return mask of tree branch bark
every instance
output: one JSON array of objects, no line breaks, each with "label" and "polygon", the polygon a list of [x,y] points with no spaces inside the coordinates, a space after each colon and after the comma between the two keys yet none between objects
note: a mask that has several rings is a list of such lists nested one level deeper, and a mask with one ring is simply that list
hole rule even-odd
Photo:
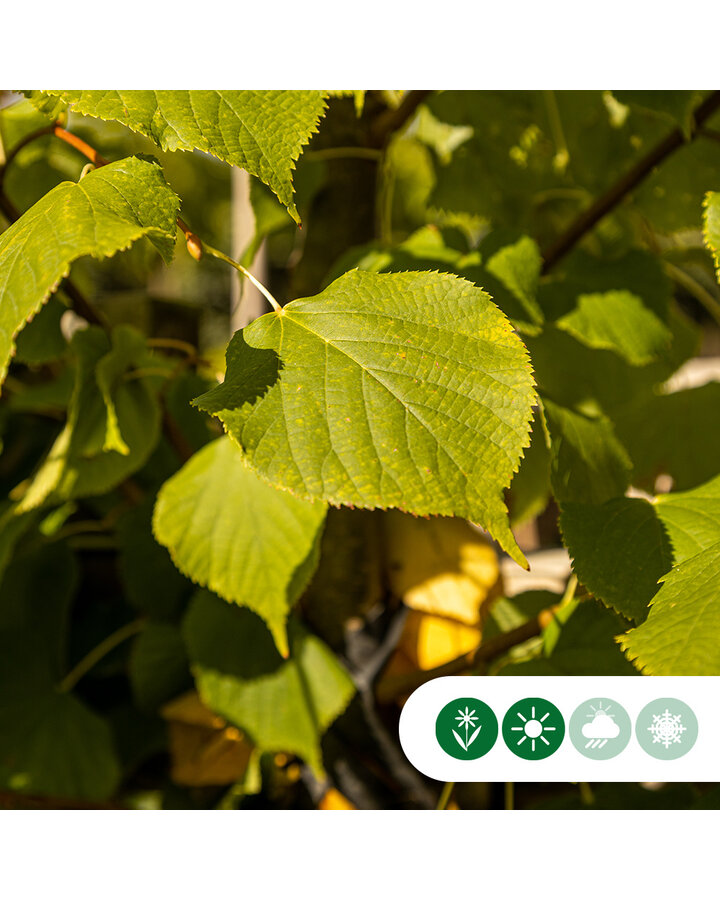
[{"label": "tree branch bark", "polygon": [[402,127],[412,116],[418,108],[433,92],[432,90],[414,90],[407,93],[397,108],[393,110],[389,110],[378,117],[371,127],[371,139],[374,147],[383,147],[390,135]]},{"label": "tree branch bark", "polygon": [[558,238],[544,253],[543,273],[546,273],[568,254],[585,235],[629,194],[662,162],[683,144],[694,139],[699,135],[706,120],[720,108],[720,91],[715,91],[702,102],[695,111],[693,128],[688,139],[679,127],[675,129],[656,145],[624,175],[620,177],[617,181],[571,224],[567,231]]}]

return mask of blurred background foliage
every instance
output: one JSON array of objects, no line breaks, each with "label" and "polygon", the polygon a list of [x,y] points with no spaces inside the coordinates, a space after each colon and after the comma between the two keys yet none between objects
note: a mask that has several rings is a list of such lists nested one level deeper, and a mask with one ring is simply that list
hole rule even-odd
[{"label": "blurred background foliage", "polygon": [[[457,807],[636,808],[717,807],[717,789],[707,785],[458,785],[452,795],[408,766],[395,737],[403,698],[433,670],[466,655],[465,669],[494,674],[638,674],[613,639],[631,622],[574,586],[557,523],[561,494],[546,437],[565,414],[592,417],[615,435],[636,487],[658,493],[667,478],[679,490],[695,487],[717,473],[718,420],[717,371],[668,395],[656,390],[689,360],[717,358],[720,291],[701,233],[705,191],[720,188],[720,113],[712,113],[697,129],[694,115],[710,92],[337,92],[293,175],[301,229],[265,185],[254,179],[242,186],[229,166],[203,153],[167,153],[122,126],[70,113],[68,128],[113,161],[139,152],[159,159],[168,182],[182,199],[182,216],[207,242],[242,258],[283,301],[312,295],[351,267],[384,272],[428,269],[456,273],[484,287],[512,320],[528,347],[544,397],[560,409],[539,428],[509,493],[511,517],[524,551],[538,556],[534,581],[524,581],[480,531],[459,520],[421,520],[395,513],[331,510],[323,533],[319,568],[300,600],[292,640],[318,685],[338,677],[325,654],[337,655],[355,682],[332,725],[307,725],[292,694],[293,674],[275,650],[261,619],[198,589],[173,566],[168,552],[153,539],[151,517],[157,490],[184,462],[177,445],[194,452],[220,434],[215,424],[188,404],[222,376],[224,348],[234,328],[264,309],[232,284],[233,271],[210,259],[200,265],[181,249],[166,267],[146,239],[108,260],[82,259],[72,265],[72,281],[112,326],[129,325],[150,339],[140,363],[176,433],[143,418],[125,468],[99,474],[96,488],[68,490],[62,502],[10,515],[62,429],[87,338],[69,340],[85,324],[60,292],[22,333],[0,404],[0,570],[0,804],[11,807],[254,808],[362,808]],[[78,180],[86,160],[50,134],[22,143],[48,120],[20,95],[4,92],[0,109],[2,228],[63,180]],[[658,350],[637,358],[617,352],[575,318],[579,296],[631,291],[653,314],[662,332]],[[677,129],[684,138],[573,245],[555,257],[556,243],[577,217]],[[277,736],[258,748],[245,724],[263,678],[275,685],[262,715],[273,720]],[[219,668],[232,683],[213,710],[201,702],[197,688]],[[507,248],[529,260],[525,284],[507,267]],[[541,280],[531,274],[538,246],[547,264]]]}]

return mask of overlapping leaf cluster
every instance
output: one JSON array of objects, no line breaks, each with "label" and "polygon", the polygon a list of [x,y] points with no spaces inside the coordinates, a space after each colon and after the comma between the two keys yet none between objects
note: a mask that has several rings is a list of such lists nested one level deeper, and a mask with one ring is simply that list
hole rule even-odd
[{"label": "overlapping leaf cluster", "polygon": [[[328,808],[327,777],[358,788],[359,803],[427,805],[428,786],[397,769],[385,727],[409,690],[438,666],[501,641],[506,650],[486,660],[490,674],[720,674],[720,483],[716,450],[720,432],[720,388],[692,359],[720,321],[720,153],[715,139],[720,102],[707,92],[430,92],[401,119],[404,97],[387,92],[255,91],[41,91],[0,113],[7,163],[0,173],[0,366],[3,381],[0,536],[0,787],[10,792],[94,801],[131,797],[163,753],[172,753],[169,780],[154,791],[161,804],[188,803],[193,789],[221,804],[296,802]],[[124,316],[111,288],[140,270],[143,294],[188,278],[190,259],[173,260],[181,202],[169,176],[174,150],[197,151],[249,172],[256,231],[241,259],[250,266],[263,242],[278,306],[231,336],[220,379],[199,350],[138,315]],[[575,575],[564,594],[539,589],[508,596],[492,541],[516,564],[527,566],[528,522],[543,543],[567,548]],[[675,149],[632,184],[572,241],[574,221],[672,132]],[[56,117],[118,161],[85,170],[47,126]],[[541,635],[512,643],[533,621]]]}]

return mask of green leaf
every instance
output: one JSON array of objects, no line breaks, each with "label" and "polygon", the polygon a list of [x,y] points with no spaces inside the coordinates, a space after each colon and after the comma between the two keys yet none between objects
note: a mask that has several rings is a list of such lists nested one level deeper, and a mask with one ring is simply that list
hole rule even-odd
[{"label": "green leaf", "polygon": [[15,505],[5,500],[0,506],[0,580],[12,558],[16,546],[23,536],[36,521],[37,516],[31,514],[27,515],[18,514]]},{"label": "green leaf", "polygon": [[254,219],[254,231],[251,239],[243,251],[240,261],[245,267],[251,267],[257,254],[264,240],[271,235],[293,224],[286,209],[262,183],[253,179],[250,184],[250,200],[252,207]]},{"label": "green leaf", "polygon": [[673,333],[673,342],[667,359],[658,360],[645,366],[632,366],[615,352],[588,347],[566,332],[548,324],[538,336],[526,336],[525,341],[533,362],[537,383],[542,386],[543,393],[565,407],[593,410],[601,409],[613,419],[616,411],[626,406],[638,397],[651,395],[653,387],[663,382],[684,362],[696,353],[699,342],[699,331],[685,316],[673,310],[670,314],[668,323]]},{"label": "green leaf", "polygon": [[201,150],[247,170],[268,185],[288,209],[295,220],[299,221],[293,197],[292,171],[303,147],[315,132],[326,107],[323,91],[219,91],[215,90],[169,91],[43,91],[63,99],[77,112],[107,120],[115,120],[152,139],[164,150]]},{"label": "green leaf", "polygon": [[717,448],[720,443],[720,384],[714,382],[699,387],[668,394],[642,394],[612,414],[617,434],[630,455],[634,467],[633,484],[653,492],[656,476],[664,472],[673,478],[675,490],[687,490],[707,481],[717,474]]},{"label": "green leaf", "polygon": [[598,506],[575,503],[563,503],[560,519],[563,541],[573,561],[573,568],[580,582],[599,599],[631,621],[640,622],[646,618],[650,602],[658,590],[658,580],[671,569],[673,558],[670,543],[653,505],[642,499],[619,497]]},{"label": "green leaf", "polygon": [[0,784],[13,791],[59,798],[77,798],[101,801],[111,796],[117,785],[120,773],[108,725],[73,696],[56,692],[36,693],[21,690],[0,692]]},{"label": "green leaf", "polygon": [[265,620],[282,655],[287,656],[288,648],[286,625],[288,615],[317,567],[321,535],[327,508],[322,502],[309,503],[259,480],[231,440],[225,437],[211,443],[198,452],[160,489],[154,515],[154,532],[158,541],[168,548],[176,566],[199,585],[209,588],[227,600],[250,608]]},{"label": "green leaf", "polygon": [[259,750],[294,753],[303,758],[317,773],[321,773],[320,739],[328,727],[346,708],[355,690],[352,680],[331,651],[317,638],[309,634],[294,620],[289,625],[290,658],[284,661],[278,653],[270,635],[260,619],[248,610],[231,606],[206,591],[196,594],[185,621],[184,632],[200,695],[206,705],[247,733]]},{"label": "green leaf", "polygon": [[711,252],[714,260],[718,281],[720,281],[720,193],[716,192],[708,192],[705,197],[704,202],[703,222],[704,228],[703,232],[705,244]]},{"label": "green leaf", "polygon": [[502,490],[508,486],[526,444],[535,394],[526,350],[503,315],[483,291],[456,277],[431,273],[373,274],[353,270],[335,281],[318,297],[291,302],[279,313],[265,315],[234,336],[228,348],[226,381],[196,401],[200,408],[219,416],[261,477],[306,498],[368,508],[396,507],[418,515],[458,515],[484,526],[519,563],[525,564],[508,526]]},{"label": "green leaf", "polygon": [[468,126],[453,126],[439,120],[432,114],[427,106],[421,105],[418,111],[415,132],[416,138],[434,151],[442,165],[447,165],[451,162],[454,151],[473,136],[473,128]]},{"label": "green leaf", "polygon": [[650,113],[664,119],[670,124],[679,126],[683,131],[686,137],[689,138],[693,119],[692,112],[698,101],[699,91],[667,91],[651,90],[649,91],[613,91],[614,96],[622,103],[641,111]]},{"label": "green leaf", "polygon": [[556,642],[545,650],[547,654],[536,659],[505,666],[497,674],[510,676],[521,675],[637,675],[637,672],[624,656],[615,641],[615,636],[626,628],[624,621],[610,610],[591,600],[580,602],[562,625]]},{"label": "green leaf", "polygon": [[145,235],[151,240],[166,261],[172,257],[175,237],[178,199],[166,183],[159,165],[152,161],[131,157],[90,172],[78,183],[64,182],[48,193],[0,236],[0,381],[4,380],[16,336],[30,318],[38,311],[68,272],[72,262],[82,256],[91,255],[100,259],[124,249]]},{"label": "green leaf", "polygon": [[[140,361],[144,340],[128,326],[120,326],[114,330],[112,348],[106,334],[99,328],[92,327],[74,334],[71,347],[77,358],[75,385],[66,423],[18,506],[21,512],[37,507],[50,498],[60,500],[104,494],[145,464],[159,437],[160,411],[155,393],[144,378],[123,378],[132,360]],[[122,435],[122,444],[128,452],[120,453],[117,446],[108,445],[108,435]],[[128,353],[129,346],[134,348],[133,353]]]},{"label": "green leaf", "polygon": [[366,91],[364,90],[331,90],[326,92],[328,97],[333,98],[351,97],[354,103],[355,111],[357,117],[361,116],[363,111]]},{"label": "green leaf", "polygon": [[523,237],[516,243],[505,247],[496,252],[487,262],[486,267],[489,272],[500,280],[511,293],[521,302],[531,321],[537,324],[543,323],[543,315],[536,298],[542,263],[542,258],[537,244],[530,237]]},{"label": "green leaf", "polygon": [[552,279],[543,283],[539,290],[539,300],[548,319],[556,320],[573,311],[577,307],[579,297],[586,294],[604,294],[619,291],[628,292],[641,300],[644,306],[664,322],[667,322],[672,294],[672,284],[666,274],[658,257],[647,251],[633,248],[618,257],[597,256],[582,250],[574,250],[564,262],[561,271],[555,272]]},{"label": "green leaf", "polygon": [[673,492],[656,496],[655,503],[657,516],[666,528],[673,547],[675,563],[681,563],[720,541],[720,475],[710,481],[688,492]]},{"label": "green leaf", "polygon": [[546,507],[551,494],[550,475],[550,465],[551,459],[544,428],[538,418],[533,430],[531,444],[525,452],[519,470],[512,483],[510,493],[510,517],[512,525],[518,525],[539,515]]},{"label": "green leaf", "polygon": [[624,493],[629,484],[630,461],[624,449],[615,436],[611,422],[603,416],[593,418],[560,406],[544,398],[543,406],[550,434],[551,482],[554,494],[559,503],[576,502],[599,504]]},{"label": "green leaf", "polygon": [[653,602],[648,618],[642,625],[623,636],[620,642],[627,655],[645,675],[720,675],[720,547],[720,543],[716,543],[695,556],[679,564],[662,579],[663,583]]},{"label": "green leaf", "polygon": [[115,329],[112,334],[113,350],[98,361],[96,368],[96,381],[105,405],[106,417],[106,427],[104,443],[102,448],[103,452],[115,451],[125,456],[130,455],[130,449],[121,432],[115,400],[115,396],[123,384],[124,378],[133,367],[139,367],[147,354],[147,344],[143,335],[131,328],[122,326]]},{"label": "green leaf", "polygon": [[165,623],[150,622],[137,637],[132,648],[129,665],[129,676],[136,702],[142,710],[153,711],[166,702],[187,690],[192,685],[182,632],[178,626]]},{"label": "green leaf", "polygon": [[190,596],[195,591],[194,587],[174,566],[168,552],[155,541],[152,534],[152,515],[155,499],[149,496],[143,503],[129,510],[118,522],[116,533],[119,543],[119,572],[128,601],[136,608],[156,620],[173,622],[178,620]]},{"label": "green leaf", "polygon": [[614,127],[602,91],[444,91],[428,99],[428,107],[439,120],[454,125],[472,128],[473,136],[454,152],[451,165],[438,167],[436,187],[432,198],[435,206],[449,210],[463,210],[487,217],[496,222],[519,228],[537,226],[538,217],[557,211],[577,211],[586,203],[586,199],[606,188],[612,181],[644,147],[639,137],[628,130]]},{"label": "green leaf", "polygon": [[602,294],[587,294],[579,296],[577,308],[558,320],[557,326],[571,334],[587,346],[611,350],[623,357],[632,365],[641,366],[663,355],[668,350],[672,335],[660,319],[644,305],[641,299],[627,291],[612,291]]},{"label": "green leaf", "polygon": [[63,315],[68,309],[57,298],[51,297],[35,316],[29,321],[17,337],[16,344],[15,361],[35,365],[47,363],[62,357],[67,350],[68,344],[60,329],[60,323]]},{"label": "green leaf", "polygon": [[65,644],[70,605],[77,582],[74,558],[65,544],[55,542],[48,544],[37,544],[16,556],[3,577],[1,590],[3,602],[0,606],[0,786],[14,791],[63,798],[103,799],[112,794],[119,778],[119,769],[108,725],[76,698],[58,691],[57,685],[65,670]]},{"label": "green leaf", "polygon": [[[65,670],[65,637],[70,604],[76,588],[77,575],[74,557],[66,545],[58,542],[48,544],[36,542],[27,545],[23,552],[16,552],[3,577],[1,588],[3,601],[0,605],[0,694],[7,691],[20,690],[36,693],[54,688]],[[25,522],[32,521],[32,517],[24,517]]]}]

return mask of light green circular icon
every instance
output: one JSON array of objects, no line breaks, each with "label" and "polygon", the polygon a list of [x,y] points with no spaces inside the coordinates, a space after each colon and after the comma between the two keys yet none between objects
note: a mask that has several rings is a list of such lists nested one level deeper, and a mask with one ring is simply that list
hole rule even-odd
[{"label": "light green circular icon", "polygon": [[556,706],[541,698],[526,698],[514,704],[507,712],[503,720],[502,731],[506,745],[515,755],[528,760],[544,759],[550,756],[560,747],[565,735],[565,725],[562,715]]},{"label": "light green circular icon", "polygon": [[581,754],[589,759],[605,760],[613,758],[623,751],[628,744],[632,733],[632,724],[628,713],[617,701],[607,698],[593,698],[580,705],[572,714],[569,724],[569,735],[572,743]]},{"label": "light green circular icon", "polygon": [[443,707],[436,719],[436,735],[438,742],[444,751],[456,759],[473,760],[481,757],[487,753],[496,742],[499,730],[497,718],[489,706],[476,698],[457,698]]},{"label": "light green circular icon", "polygon": [[675,698],[660,698],[646,705],[639,714],[635,726],[636,736],[640,745],[649,755],[662,760],[672,760],[684,756],[695,744],[698,734],[698,723],[695,714],[687,704]]}]

